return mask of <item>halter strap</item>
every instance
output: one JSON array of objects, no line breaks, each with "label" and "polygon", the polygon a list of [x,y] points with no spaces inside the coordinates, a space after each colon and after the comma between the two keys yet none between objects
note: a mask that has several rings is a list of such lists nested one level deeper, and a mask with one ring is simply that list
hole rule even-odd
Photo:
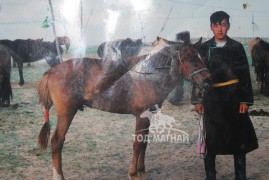
[{"label": "halter strap", "polygon": [[180,66],[184,72],[184,73],[188,74],[188,75],[187,79],[190,80],[197,74],[204,71],[208,71],[208,69],[207,68],[203,68],[193,72],[194,73],[189,73],[188,71],[182,62],[181,58],[180,57],[179,51],[176,51],[177,53],[180,64]]},{"label": "halter strap", "polygon": [[194,76],[199,73],[203,71],[208,71],[208,69],[207,68],[203,68],[194,72],[189,75],[188,79],[191,80],[193,77]]}]

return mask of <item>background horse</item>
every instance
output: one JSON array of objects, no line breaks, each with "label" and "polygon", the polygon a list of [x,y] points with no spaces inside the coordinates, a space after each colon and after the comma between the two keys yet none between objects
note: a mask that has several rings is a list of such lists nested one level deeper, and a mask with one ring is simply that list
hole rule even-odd
[{"label": "background horse", "polygon": [[[98,86],[99,79],[103,69],[102,60],[86,58],[82,59],[72,59],[52,68],[45,73],[38,87],[38,94],[40,102],[45,108],[45,123],[42,128],[39,135],[39,144],[44,150],[47,146],[50,131],[49,124],[49,109],[54,105],[57,112],[58,122],[53,136],[51,140],[51,145],[53,164],[53,177],[63,179],[62,162],[62,150],[65,136],[74,117],[78,110],[82,110],[84,105],[86,106],[108,112],[124,114],[133,114],[136,118],[136,126],[135,131],[137,136],[140,135],[144,137],[149,133],[148,129],[150,124],[149,119],[139,117],[143,112],[149,108],[157,104],[162,104],[169,92],[176,86],[180,76],[184,76],[184,78],[194,82],[201,87],[208,87],[210,76],[194,45],[180,45],[165,47],[160,51],[141,58],[139,62],[120,76],[115,72],[116,79],[108,85]],[[138,172],[145,172],[144,160],[147,143],[146,141],[141,142],[136,137],[133,147],[133,156],[129,171],[130,176],[136,176]]]},{"label": "background horse", "polygon": [[0,107],[3,106],[9,106],[10,104],[10,100],[12,97],[12,91],[10,81],[11,62],[11,59],[7,49],[2,45],[0,43]]},{"label": "background horse", "polygon": [[[43,40],[43,38],[39,38],[37,39],[27,39],[27,40],[32,41],[35,42],[33,41],[42,42]],[[13,61],[13,66],[14,68],[17,67],[16,63],[17,62]],[[29,61],[27,65],[29,68],[31,66]]]},{"label": "background horse", "polygon": [[248,44],[248,47],[249,53],[252,59],[252,66],[255,66],[255,62],[253,60],[253,49],[254,45],[258,43],[261,39],[258,37],[255,38],[250,40]]},{"label": "background horse", "polygon": [[60,36],[62,37],[58,37],[52,42],[56,44],[56,40],[57,38],[60,46],[64,45],[66,50],[65,54],[66,52],[66,55],[68,51],[70,46],[70,38],[66,36]]},{"label": "background horse", "polygon": [[261,39],[256,39],[256,42],[253,47],[251,55],[252,55],[252,60],[255,67],[255,71],[257,78],[256,78],[258,82],[261,82],[261,85],[260,92],[267,96],[269,96],[269,76],[268,72],[269,66],[269,43],[268,43]]},{"label": "background horse", "polygon": [[128,38],[119,40],[113,41],[111,41],[105,42],[100,45],[99,46],[97,50],[98,56],[103,59],[113,59],[117,60],[120,59],[124,59],[128,57],[137,55],[141,49],[143,45],[142,40],[140,39],[132,40],[131,38]]},{"label": "background horse", "polygon": [[[23,63],[30,62],[34,62],[43,59],[47,60],[46,61],[51,67],[56,65],[60,63],[60,61],[58,57],[57,51],[55,43],[49,42],[45,42],[38,40],[29,40],[31,39],[26,40],[18,39],[13,41],[9,40],[0,40],[0,44],[4,45],[8,50],[14,61],[17,63],[20,77],[19,85],[24,85],[23,70]],[[63,52],[62,48],[60,48],[61,53]]]}]

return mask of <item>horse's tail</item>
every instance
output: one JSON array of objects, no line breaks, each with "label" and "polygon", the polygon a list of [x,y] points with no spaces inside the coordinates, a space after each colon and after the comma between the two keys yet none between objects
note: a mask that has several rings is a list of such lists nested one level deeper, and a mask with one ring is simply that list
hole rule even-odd
[{"label": "horse's tail", "polygon": [[8,106],[10,105],[10,101],[12,98],[12,91],[10,79],[11,75],[10,76],[11,68],[11,58],[8,49],[1,45],[0,46],[0,106]]},{"label": "horse's tail", "polygon": [[49,75],[47,74],[45,74],[39,84],[38,89],[38,93],[39,101],[45,108],[45,121],[44,125],[43,125],[38,137],[38,144],[40,145],[41,149],[46,149],[48,144],[48,142],[50,135],[50,131],[49,114],[49,110],[53,104],[52,100],[50,96],[47,82],[48,82]]},{"label": "horse's tail", "polygon": [[3,106],[8,106],[10,105],[10,101],[12,98],[12,90],[10,80],[10,67],[4,68],[6,67],[2,68],[0,66],[0,105]]}]

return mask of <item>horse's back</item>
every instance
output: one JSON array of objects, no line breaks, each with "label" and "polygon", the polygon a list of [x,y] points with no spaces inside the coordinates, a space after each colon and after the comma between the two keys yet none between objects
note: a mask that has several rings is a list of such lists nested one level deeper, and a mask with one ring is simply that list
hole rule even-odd
[{"label": "horse's back", "polygon": [[67,60],[62,63],[55,66],[49,69],[44,75],[49,74],[53,74],[55,77],[56,75],[63,76],[63,75],[67,78],[74,73],[79,73],[79,71],[82,72],[86,73],[87,70],[89,70],[88,68],[95,66],[95,67],[100,68],[102,63],[100,59],[94,58],[90,58],[86,57],[84,58],[72,58]]},{"label": "horse's back", "polygon": [[53,67],[44,74],[43,79],[48,77],[47,84],[51,95],[53,93],[56,99],[56,96],[60,97],[64,96],[68,99],[76,99],[76,101],[82,101],[84,96],[86,87],[89,83],[94,84],[100,75],[102,69],[101,65],[101,61],[99,59],[89,58],[79,58],[75,59],[71,59]]}]

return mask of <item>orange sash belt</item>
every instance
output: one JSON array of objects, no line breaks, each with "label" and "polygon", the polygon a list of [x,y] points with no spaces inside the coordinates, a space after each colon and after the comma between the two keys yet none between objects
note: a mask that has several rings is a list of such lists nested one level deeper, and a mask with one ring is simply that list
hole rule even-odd
[{"label": "orange sash belt", "polygon": [[213,84],[213,87],[218,87],[225,86],[237,83],[240,81],[237,79],[232,79],[234,80],[230,80],[226,82],[218,83]]}]

